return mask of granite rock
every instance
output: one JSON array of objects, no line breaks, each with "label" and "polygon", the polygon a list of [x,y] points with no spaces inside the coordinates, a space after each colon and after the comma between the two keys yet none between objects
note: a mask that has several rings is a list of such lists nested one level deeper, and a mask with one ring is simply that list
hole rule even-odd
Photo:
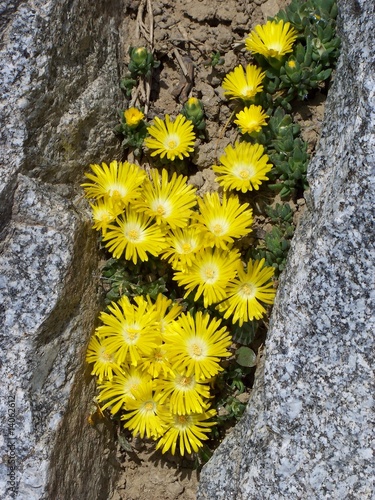
[{"label": "granite rock", "polygon": [[289,255],[287,267],[282,277],[272,315],[264,355],[259,361],[254,389],[243,418],[219,447],[202,471],[197,499],[202,500],[239,499],[371,499],[375,497],[374,480],[374,412],[373,397],[375,393],[374,367],[375,297],[374,289],[375,263],[374,205],[375,193],[375,107],[374,2],[367,0],[339,0],[342,47],[337,73],[328,97],[324,124],[317,154],[309,166],[310,193],[307,212],[296,232]]},{"label": "granite rock", "polygon": [[119,87],[119,64],[118,57],[119,33],[118,29],[125,11],[126,0],[75,1],[37,0],[32,2],[6,1],[0,6],[0,59],[2,66],[0,77],[0,120],[2,124],[0,132],[0,231],[9,218],[12,198],[16,185],[17,173],[21,172],[51,183],[73,182],[80,178],[88,164],[102,161],[118,153],[118,148],[111,128],[118,122],[117,111],[124,103]]},{"label": "granite rock", "polygon": [[[12,210],[12,218],[1,246],[0,269],[0,312],[2,361],[0,370],[2,383],[0,412],[4,424],[1,443],[2,459],[0,466],[0,484],[1,498],[9,498],[5,492],[11,495],[11,479],[15,481],[17,494],[14,498],[34,500],[41,498],[49,491],[53,498],[85,498],[86,493],[91,498],[106,498],[101,492],[109,487],[109,477],[115,474],[108,457],[111,429],[91,428],[87,419],[91,411],[94,386],[84,362],[88,337],[93,330],[98,307],[96,270],[97,262],[96,238],[92,230],[87,210],[75,208],[66,195],[66,186],[59,187],[41,183],[19,174]],[[16,473],[11,475],[13,465]]]},{"label": "granite rock", "polygon": [[31,2],[4,0],[0,6],[0,89],[0,273],[0,375],[2,382],[0,386],[0,498],[26,500],[46,498],[91,498],[106,499],[116,476],[117,467],[111,429],[98,419],[94,428],[87,422],[96,388],[85,363],[85,352],[99,312],[97,238],[92,230],[89,210],[78,187],[89,164],[117,158],[121,153],[112,129],[118,120],[117,110],[125,105],[119,86],[120,66],[119,55],[120,29],[125,30],[126,0],[99,0],[95,2],[72,0],[35,0]]}]

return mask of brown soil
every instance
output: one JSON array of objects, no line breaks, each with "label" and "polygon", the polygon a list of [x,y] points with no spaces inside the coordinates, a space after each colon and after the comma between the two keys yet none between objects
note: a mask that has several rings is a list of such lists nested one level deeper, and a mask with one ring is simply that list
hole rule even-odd
[{"label": "brown soil", "polygon": [[[208,141],[199,141],[193,161],[199,169],[189,180],[199,188],[199,193],[217,188],[211,166],[217,162],[217,157],[221,155],[226,145],[235,141],[237,133],[233,127],[224,127],[232,112],[227,100],[223,98],[221,83],[224,76],[238,64],[249,62],[249,55],[244,53],[243,40],[255,25],[266,21],[268,16],[273,16],[288,3],[283,0],[256,0],[252,2],[245,0],[213,0],[209,2],[202,0],[145,0],[139,1],[133,0],[125,14],[122,30],[123,46],[123,75],[129,62],[128,47],[146,45],[151,35],[139,28],[141,18],[147,31],[151,23],[150,9],[152,10],[154,31],[153,41],[155,57],[161,62],[160,67],[154,71],[150,102],[147,119],[149,123],[155,115],[163,118],[166,113],[176,117],[187,97],[194,96],[203,100],[207,121]],[[199,473],[194,468],[194,462],[155,452],[153,444],[134,439],[123,446],[130,450],[126,451],[119,445],[119,459],[122,465],[122,474],[110,500],[188,500],[195,499]],[[309,149],[312,153],[316,146],[324,109],[324,95],[318,94],[313,101],[300,107],[294,118],[303,125],[302,137],[309,143]],[[179,56],[187,66],[193,65],[194,78],[192,87],[187,86],[180,63]],[[219,52],[224,58],[224,64],[213,68],[204,64],[214,52]],[[304,198],[293,204],[296,224],[304,205]],[[140,105],[144,104],[141,97]]]}]

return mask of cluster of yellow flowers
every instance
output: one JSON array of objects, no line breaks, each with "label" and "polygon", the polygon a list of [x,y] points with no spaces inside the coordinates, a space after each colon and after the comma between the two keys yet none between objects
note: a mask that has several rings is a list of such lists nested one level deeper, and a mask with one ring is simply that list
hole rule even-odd
[{"label": "cluster of yellow flowers", "polygon": [[[221,166],[213,166],[214,172],[218,174],[217,180],[224,190],[232,189],[244,192],[258,189],[263,180],[268,180],[266,174],[272,167],[262,145],[243,142],[237,142],[234,147],[230,145],[225,148],[224,153],[220,158]],[[145,138],[144,144],[152,151],[151,156],[159,155],[161,159],[165,157],[169,160],[174,161],[176,157],[182,159],[189,156],[194,150],[195,135],[192,123],[180,114],[173,123],[167,114],[164,121],[155,116],[155,124],[148,128],[148,133],[153,137]],[[266,121],[267,116],[260,106],[251,105],[237,114],[235,122],[240,126],[242,133],[248,133],[259,132]],[[197,99],[191,97],[188,102]]]},{"label": "cluster of yellow flowers", "polygon": [[195,291],[194,301],[202,296],[205,308],[217,303],[217,309],[224,314],[224,318],[230,317],[241,326],[243,322],[262,318],[266,311],[261,302],[269,305],[273,302],[275,291],[270,280],[275,270],[271,267],[263,267],[264,261],[249,261],[245,270],[239,251],[232,247],[236,239],[246,236],[251,231],[252,213],[248,203],[240,203],[238,196],[224,194],[221,199],[217,192],[207,193],[201,198],[197,197],[193,186],[188,184],[185,176],[174,173],[169,180],[166,168],[161,173],[152,168],[150,179],[138,165],[114,161],[108,164],[92,165],[93,172],[85,175],[93,182],[83,183],[87,197],[97,199],[91,204],[95,228],[102,231],[103,241],[115,258],[124,258],[134,262],[147,261],[149,254],[168,260],[174,271],[173,279],[186,289],[185,297]]},{"label": "cluster of yellow flowers", "polygon": [[[92,166],[92,173],[86,173],[89,182],[83,184],[87,197],[94,200],[91,204],[95,228],[102,232],[103,241],[116,258],[124,257],[134,262],[147,261],[149,254],[168,260],[174,271],[174,280],[186,290],[185,297],[195,290],[194,301],[203,296],[204,308],[214,304],[225,317],[240,323],[262,317],[265,312],[264,304],[272,304],[275,293],[271,280],[274,269],[263,265],[263,261],[249,261],[246,272],[239,251],[233,248],[234,240],[251,232],[252,211],[234,195],[219,197],[218,193],[207,193],[201,198],[197,197],[193,186],[188,184],[185,176],[174,173],[170,180],[166,169],[160,173],[153,168],[149,179],[141,168],[135,164],[114,162]],[[195,452],[200,448],[214,422],[209,421],[217,412],[209,408],[210,388],[214,378],[222,369],[219,364],[220,358],[230,356],[231,337],[225,327],[220,328],[221,320],[210,317],[209,313],[198,312],[194,315],[182,313],[182,307],[160,294],[154,304],[149,297],[136,296],[133,305],[125,295],[100,315],[101,322],[90,342],[87,357],[88,362],[94,363],[93,372],[99,379],[99,401],[114,414],[123,408],[125,425],[135,434],[158,440],[157,448],[174,453],[178,442],[180,454]]]},{"label": "cluster of yellow flowers", "polygon": [[177,445],[180,454],[197,452],[207,438],[207,434],[215,423],[211,420],[217,412],[210,408],[210,383],[222,369],[219,363],[221,358],[230,356],[231,337],[225,327],[220,327],[220,320],[210,318],[208,313],[199,312],[194,316],[182,313],[182,307],[160,293],[154,303],[149,297],[137,296],[132,304],[126,296],[109,306],[109,312],[102,312],[100,316],[102,324],[91,339],[86,360],[94,365],[92,373],[98,376],[99,391],[98,402],[103,403],[102,410],[110,407],[112,415],[125,410],[121,418],[125,425],[133,434],[157,440],[157,448],[161,448],[163,453],[170,449],[174,455]]},{"label": "cluster of yellow flowers", "polygon": [[[150,255],[168,260],[173,270],[173,278],[185,291],[184,298],[194,293],[194,302],[202,297],[204,308],[214,307],[226,319],[238,324],[262,318],[266,312],[265,305],[273,302],[276,293],[271,280],[275,269],[264,266],[264,259],[243,263],[234,241],[251,233],[253,215],[248,203],[241,203],[237,195],[227,194],[228,189],[244,192],[258,189],[272,167],[262,145],[238,141],[234,146],[227,146],[218,166],[212,166],[225,193],[220,197],[216,191],[197,198],[195,187],[187,183],[187,177],[173,173],[169,178],[167,169],[152,169],[149,176],[137,164],[115,161],[92,165],[83,188],[91,203],[95,229],[101,232],[103,242],[116,259],[124,258],[134,263],[147,261]],[[158,440],[157,448],[175,453],[177,445],[181,455],[198,451],[214,423],[215,410],[210,408],[210,388],[215,377],[222,369],[219,363],[221,358],[230,356],[231,336],[219,319],[210,316],[209,312],[184,313],[181,305],[160,294],[154,303],[149,296],[136,296],[133,303],[125,295],[100,315],[101,322],[90,342],[87,357],[99,382],[99,402],[114,414],[124,409],[123,423],[133,434]],[[245,68],[239,66],[223,80],[224,93],[231,98],[240,98],[248,105],[237,114],[235,122],[244,134],[258,133],[268,117],[261,107],[250,103],[253,97],[262,90],[263,72],[253,64]],[[144,143],[154,155],[172,161],[189,156],[194,149],[195,136],[193,123],[180,113],[173,122],[167,114],[164,121],[156,117]],[[246,48],[275,58],[288,52],[296,35],[281,21],[256,28],[246,41]],[[135,128],[144,117],[143,113],[134,107],[124,112],[127,125]],[[190,98],[191,104],[195,105],[196,98]]]}]

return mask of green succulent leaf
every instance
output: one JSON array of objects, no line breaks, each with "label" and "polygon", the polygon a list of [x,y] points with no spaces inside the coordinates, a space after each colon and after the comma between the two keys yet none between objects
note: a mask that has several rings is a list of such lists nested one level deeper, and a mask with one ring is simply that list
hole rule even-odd
[{"label": "green succulent leaf", "polygon": [[241,346],[240,348],[236,350],[236,359],[237,363],[241,366],[248,367],[254,367],[256,364],[256,359],[257,357],[254,351],[250,348],[245,346]]}]

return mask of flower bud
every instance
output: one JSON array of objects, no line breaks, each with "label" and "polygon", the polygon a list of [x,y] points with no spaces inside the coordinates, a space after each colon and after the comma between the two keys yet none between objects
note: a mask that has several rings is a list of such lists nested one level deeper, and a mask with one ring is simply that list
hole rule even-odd
[{"label": "flower bud", "polygon": [[127,126],[131,128],[136,128],[143,119],[144,118],[144,114],[138,109],[134,107],[131,107],[124,112],[124,116],[125,120]]},{"label": "flower bud", "polygon": [[148,53],[146,48],[145,47],[142,47],[138,48],[133,48],[130,55],[131,59],[136,65],[140,66],[144,65],[147,61],[147,59]]},{"label": "flower bud", "polygon": [[204,114],[203,106],[200,100],[195,97],[191,97],[185,104],[181,112],[181,114],[187,118],[188,120],[192,121],[193,125],[199,130],[203,129],[205,127]]}]

